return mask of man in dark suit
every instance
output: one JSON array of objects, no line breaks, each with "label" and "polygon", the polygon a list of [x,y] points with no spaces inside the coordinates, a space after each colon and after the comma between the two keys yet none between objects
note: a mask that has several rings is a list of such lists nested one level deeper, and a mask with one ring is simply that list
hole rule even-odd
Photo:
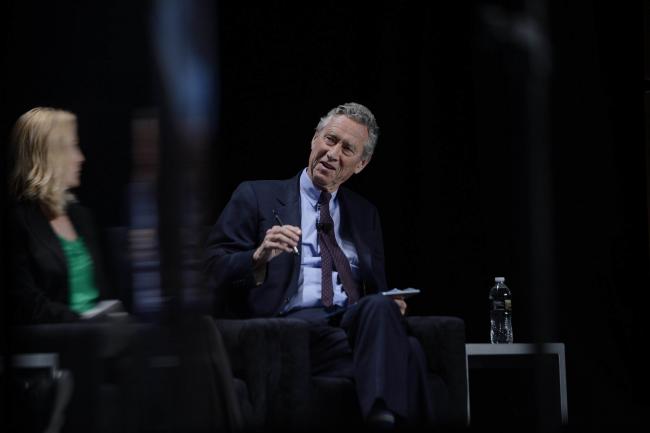
[{"label": "man in dark suit", "polygon": [[308,167],[289,180],[244,182],[236,189],[209,236],[207,251],[207,269],[215,285],[217,301],[242,317],[291,317],[305,320],[311,324],[312,370],[314,374],[350,377],[354,379],[362,413],[369,423],[393,426],[400,421],[427,418],[431,411],[431,402],[421,398],[426,392],[417,384],[425,373],[422,349],[415,339],[408,337],[403,321],[406,304],[403,299],[391,299],[377,293],[387,290],[381,227],[377,209],[361,196],[342,186],[352,175],[360,173],[368,164],[373,154],[379,130],[373,114],[361,104],[349,103],[334,108],[320,120],[312,140]]}]

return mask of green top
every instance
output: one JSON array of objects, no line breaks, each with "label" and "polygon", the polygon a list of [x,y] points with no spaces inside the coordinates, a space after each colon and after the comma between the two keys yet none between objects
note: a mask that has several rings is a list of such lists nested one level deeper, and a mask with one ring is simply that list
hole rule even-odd
[{"label": "green top", "polygon": [[77,313],[82,313],[94,307],[97,301],[98,295],[98,291],[95,285],[94,276],[94,268],[92,259],[86,246],[81,237],[71,241],[58,236],[64,253],[66,257],[68,265],[69,299],[70,308]]}]

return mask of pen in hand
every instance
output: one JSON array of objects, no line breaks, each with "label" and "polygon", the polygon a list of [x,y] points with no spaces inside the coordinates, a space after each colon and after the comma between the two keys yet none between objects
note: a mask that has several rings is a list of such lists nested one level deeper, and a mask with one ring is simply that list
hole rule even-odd
[{"label": "pen in hand", "polygon": [[[273,212],[276,222],[281,226],[283,226],[284,225],[278,214],[276,210],[274,208]],[[293,253],[298,256],[300,255],[298,250],[296,246],[293,246]]]}]

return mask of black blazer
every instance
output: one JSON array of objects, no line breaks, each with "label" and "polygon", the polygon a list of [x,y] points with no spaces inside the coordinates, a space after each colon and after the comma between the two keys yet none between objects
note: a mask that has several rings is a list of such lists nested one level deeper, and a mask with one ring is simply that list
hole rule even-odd
[{"label": "black blazer", "polygon": [[[9,213],[9,263],[8,315],[14,323],[50,323],[74,321],[79,318],[78,314],[71,310],[68,305],[69,293],[67,263],[60,243],[47,218],[36,202],[20,202],[14,206]],[[107,288],[95,229],[89,212],[81,205],[73,203],[68,206],[67,213],[76,231],[84,240],[94,263],[95,283],[101,298],[105,297]]]},{"label": "black blazer", "polygon": [[[274,180],[244,182],[238,186],[209,235],[206,262],[208,275],[215,290],[216,314],[221,315],[234,315],[240,317],[267,317],[277,315],[297,291],[300,257],[290,254],[281,254],[269,262],[265,281],[260,286],[256,286],[252,271],[252,257],[255,250],[261,243],[267,230],[276,224],[273,211],[277,211],[283,223],[297,226],[301,225],[299,174],[291,179],[278,181]],[[353,242],[359,254],[362,295],[386,290],[383,243],[381,227],[377,209],[361,196],[346,188],[341,187],[337,195],[341,211],[341,236]]]}]

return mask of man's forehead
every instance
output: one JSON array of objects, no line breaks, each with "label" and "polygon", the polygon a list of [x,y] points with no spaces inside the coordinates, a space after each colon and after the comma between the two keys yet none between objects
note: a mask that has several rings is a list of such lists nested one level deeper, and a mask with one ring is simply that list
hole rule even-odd
[{"label": "man's forehead", "polygon": [[334,131],[338,131],[345,132],[352,135],[357,136],[361,139],[367,138],[368,134],[368,130],[366,126],[344,115],[334,115],[330,120],[324,127],[323,130]]}]

